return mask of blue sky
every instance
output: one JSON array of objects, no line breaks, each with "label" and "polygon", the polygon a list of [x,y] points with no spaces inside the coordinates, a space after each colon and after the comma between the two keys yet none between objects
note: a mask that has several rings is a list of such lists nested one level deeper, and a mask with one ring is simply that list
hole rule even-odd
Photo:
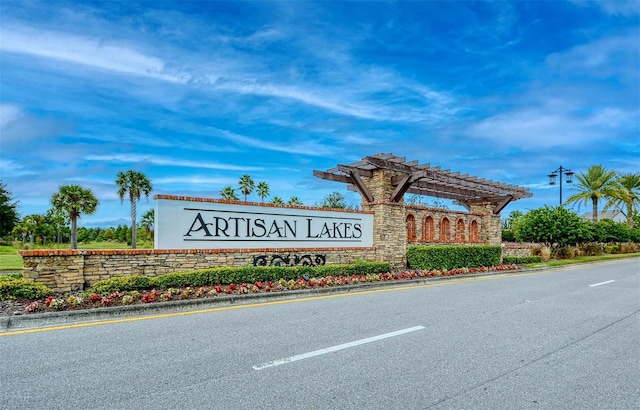
[{"label": "blue sky", "polygon": [[[223,187],[236,184],[243,173],[268,183],[272,194],[286,200],[295,195],[311,206],[333,191],[342,192],[349,203],[360,204],[360,197],[341,184],[313,177],[313,170],[324,170],[382,152],[488,179],[530,188],[534,196],[511,203],[502,214],[558,204],[559,186],[549,186],[547,175],[561,165],[578,173],[597,163],[621,173],[640,172],[640,3],[634,1],[404,2],[271,2],[128,2],[2,1],[0,7],[0,178],[18,202],[21,216],[46,212],[60,184],[79,184],[92,189],[100,203],[96,214],[82,216],[80,226],[109,226],[129,223],[129,205],[118,200],[114,181],[118,172],[133,169],[147,174],[154,187],[153,193],[218,198]],[[153,199],[139,203],[139,214],[153,207]],[[564,199],[571,193],[571,186],[564,185]]]}]

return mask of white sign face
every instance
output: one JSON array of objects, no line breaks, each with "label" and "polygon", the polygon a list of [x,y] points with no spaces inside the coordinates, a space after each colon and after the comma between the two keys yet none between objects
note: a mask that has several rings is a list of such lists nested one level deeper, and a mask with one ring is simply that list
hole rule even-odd
[{"label": "white sign face", "polygon": [[252,205],[241,205],[199,200],[195,198],[177,198],[157,195],[156,199],[155,216],[155,249],[234,249],[358,247],[371,247],[373,243],[373,213],[348,212]]}]

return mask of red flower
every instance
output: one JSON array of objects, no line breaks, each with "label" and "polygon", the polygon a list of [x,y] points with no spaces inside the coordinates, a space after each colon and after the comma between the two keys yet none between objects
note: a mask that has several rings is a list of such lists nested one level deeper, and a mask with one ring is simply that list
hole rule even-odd
[{"label": "red flower", "polygon": [[254,285],[259,289],[263,288],[263,283],[260,281],[256,281]]},{"label": "red flower", "polygon": [[89,297],[89,299],[93,302],[97,302],[101,300],[102,298],[101,296],[95,293],[92,293]]},{"label": "red flower", "polygon": [[48,308],[49,307],[51,303],[55,298],[52,296],[50,296],[46,299],[45,304]]}]

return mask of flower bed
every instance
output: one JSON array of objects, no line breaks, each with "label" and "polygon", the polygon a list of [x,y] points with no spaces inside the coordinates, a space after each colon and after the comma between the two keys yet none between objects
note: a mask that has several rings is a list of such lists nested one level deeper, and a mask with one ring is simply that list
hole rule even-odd
[{"label": "flower bed", "polygon": [[258,281],[251,283],[233,283],[222,285],[174,287],[139,290],[114,291],[98,293],[92,291],[58,294],[34,300],[23,299],[7,300],[2,302],[2,315],[38,313],[46,312],[101,308],[102,307],[132,305],[205,298],[213,298],[223,295],[247,295],[274,292],[284,292],[294,290],[358,285],[366,283],[411,280],[421,278],[453,276],[491,272],[499,272],[519,269],[519,265],[501,265],[489,267],[464,268],[445,270],[406,270],[375,274],[359,274],[315,277],[311,278],[307,276],[295,279],[281,279],[277,281]]}]

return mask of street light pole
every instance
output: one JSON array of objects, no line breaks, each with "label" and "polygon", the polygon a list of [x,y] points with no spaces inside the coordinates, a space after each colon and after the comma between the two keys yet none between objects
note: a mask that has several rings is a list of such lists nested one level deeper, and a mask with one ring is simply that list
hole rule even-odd
[{"label": "street light pole", "polygon": [[549,179],[549,185],[555,185],[556,181],[556,177],[559,176],[560,181],[559,188],[560,193],[559,194],[559,204],[562,205],[562,193],[563,173],[566,177],[566,183],[572,183],[572,176],[575,174],[571,170],[564,168],[561,165],[560,167],[548,175]]}]

